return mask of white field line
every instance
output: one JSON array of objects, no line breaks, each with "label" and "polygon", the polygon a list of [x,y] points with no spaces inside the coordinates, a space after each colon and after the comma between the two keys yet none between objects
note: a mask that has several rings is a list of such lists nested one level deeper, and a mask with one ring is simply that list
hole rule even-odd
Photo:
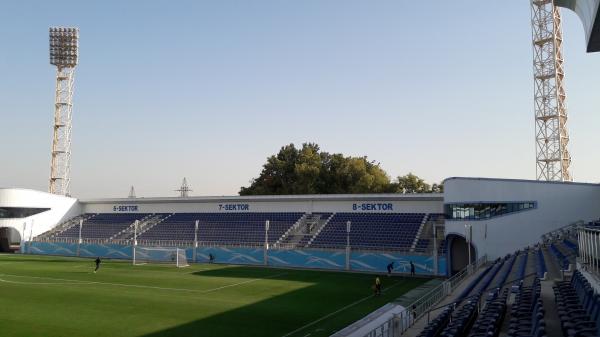
[{"label": "white field line", "polygon": [[64,285],[85,284],[89,284],[93,282],[32,282],[14,281],[6,280],[2,278],[0,278],[0,282],[18,284],[40,285]]},{"label": "white field line", "polygon": [[[297,329],[282,336],[283,337],[287,337],[292,335],[307,328],[316,324],[334,315],[338,314],[338,313],[354,306],[374,297],[376,295],[372,294],[347,305],[337,310],[322,317],[303,326]],[[381,291],[384,292],[392,288],[401,283],[402,282],[397,282]],[[310,333],[307,335],[306,336],[310,336]]]},{"label": "white field line", "polygon": [[[170,270],[153,270],[152,272],[172,273],[172,275],[189,274],[194,274],[200,271],[206,271],[219,270],[216,268],[213,269],[206,268],[202,269],[194,269],[193,271],[184,273]],[[107,265],[101,264],[100,269],[107,269],[120,270],[127,271],[127,269],[120,267],[116,267],[113,265]],[[91,269],[95,269],[95,265],[92,261],[91,263],[87,264],[76,265],[71,268],[84,268],[88,267]],[[139,264],[134,266],[136,267],[140,266],[149,265],[151,264]],[[169,266],[163,266],[166,267],[173,268],[175,271],[175,267],[173,265]],[[164,267],[155,264],[151,266],[157,266]],[[14,262],[4,262],[7,263],[16,263]],[[0,265],[4,263],[0,262]]]},{"label": "white field line", "polygon": [[272,278],[286,274],[287,273],[280,273],[278,274],[272,275],[261,278],[254,279],[241,282],[220,287],[204,290],[189,289],[183,288],[162,287],[142,285],[129,284],[94,281],[89,281],[68,279],[45,277],[16,275],[10,274],[0,274],[0,276],[4,276],[20,278],[27,278],[58,281],[62,281],[63,283],[54,282],[40,283],[9,281],[2,279],[0,281],[8,283],[27,284],[52,284],[87,285],[91,285],[93,284],[126,287],[148,289],[164,290],[179,291],[197,293],[208,293],[231,287],[237,286],[265,279]]},{"label": "white field line", "polygon": [[227,288],[241,285],[257,281],[259,281],[266,278],[273,278],[279,276],[286,275],[287,273],[283,272],[285,273],[280,273],[263,278],[252,279],[234,284],[219,287],[203,291],[201,292],[203,293],[207,293],[216,291]]}]

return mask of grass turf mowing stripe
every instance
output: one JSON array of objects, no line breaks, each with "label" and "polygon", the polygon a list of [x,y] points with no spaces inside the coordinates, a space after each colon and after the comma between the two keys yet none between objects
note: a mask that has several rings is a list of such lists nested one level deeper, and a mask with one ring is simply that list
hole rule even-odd
[{"label": "grass turf mowing stripe", "polygon": [[49,282],[45,283],[37,282],[28,282],[8,281],[0,278],[0,282],[20,284],[42,284],[46,285],[51,284],[86,285],[90,285],[94,284],[124,287],[142,288],[147,289],[164,290],[181,291],[199,293],[208,293],[228,288],[242,285],[262,280],[285,275],[288,273],[278,273],[261,278],[257,278],[215,288],[204,290],[200,290],[180,288],[162,287],[142,285],[129,284],[93,281],[86,281],[69,279],[46,277],[17,275],[11,274],[0,274],[0,277],[4,276],[20,278],[25,278],[42,279],[58,281],[60,282]]},{"label": "grass turf mowing stripe", "polygon": [[[67,336],[108,337],[243,336],[250,337],[280,337],[299,327],[306,327],[292,336],[325,337],[362,317],[423,282],[419,279],[399,278],[386,278],[383,296],[373,297],[371,287],[375,275],[312,270],[278,269],[250,266],[194,264],[184,270],[171,267],[146,265],[141,267],[133,266],[125,261],[108,260],[97,275],[84,268],[90,260],[68,257],[0,256],[0,274],[19,276],[0,276],[4,280],[17,283],[0,282],[3,304],[0,308],[0,336],[5,337],[62,337]],[[350,306],[368,295],[369,299]],[[237,283],[245,283],[238,286],[229,286]],[[310,324],[326,316],[324,320]],[[56,283],[69,282],[63,286]],[[168,289],[158,291],[156,287]]]},{"label": "grass turf mowing stripe", "polygon": [[[372,294],[347,305],[335,311],[324,316],[319,319],[309,323],[293,331],[286,334],[281,337],[287,337],[292,335],[307,328],[316,324],[347,309],[359,304],[369,299],[373,298],[376,294]],[[387,291],[402,282],[397,282],[381,291],[383,292]]]}]

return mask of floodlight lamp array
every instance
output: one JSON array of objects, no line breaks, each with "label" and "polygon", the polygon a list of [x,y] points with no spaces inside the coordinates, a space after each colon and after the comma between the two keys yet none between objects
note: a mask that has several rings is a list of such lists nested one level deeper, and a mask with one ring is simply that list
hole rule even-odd
[{"label": "floodlight lamp array", "polygon": [[60,67],[73,67],[77,65],[78,61],[78,50],[79,28],[50,27],[49,31],[50,51],[50,64]]}]

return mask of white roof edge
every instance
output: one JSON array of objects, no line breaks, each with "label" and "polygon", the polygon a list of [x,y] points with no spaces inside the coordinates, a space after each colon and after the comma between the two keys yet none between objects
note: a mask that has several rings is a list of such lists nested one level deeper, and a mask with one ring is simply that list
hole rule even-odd
[{"label": "white roof edge", "polygon": [[306,201],[312,200],[325,201],[374,200],[383,201],[387,200],[406,201],[443,201],[443,194],[439,193],[413,194],[404,194],[387,193],[383,194],[326,194],[320,195],[316,194],[308,195],[272,195],[250,196],[195,196],[183,198],[181,197],[153,197],[145,198],[141,197],[135,198],[109,198],[87,199],[78,200],[83,203],[154,203],[165,202],[184,203],[205,202],[228,201],[251,201],[255,202],[272,201]]},{"label": "white roof edge", "polygon": [[448,177],[441,182],[444,183],[449,180],[470,180],[493,181],[516,182],[536,183],[543,184],[560,184],[581,185],[585,185],[600,186],[600,183],[578,182],[549,181],[523,179],[509,178],[503,178],[481,177],[458,177]]}]

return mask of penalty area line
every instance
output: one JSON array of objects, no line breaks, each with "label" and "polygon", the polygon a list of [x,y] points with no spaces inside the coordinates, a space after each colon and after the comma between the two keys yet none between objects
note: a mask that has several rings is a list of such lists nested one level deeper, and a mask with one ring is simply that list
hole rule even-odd
[{"label": "penalty area line", "polygon": [[[292,335],[314,325],[345,310],[361,303],[376,296],[372,294],[347,305],[318,319],[307,324],[301,327],[282,336],[283,337],[287,337]],[[386,288],[381,292],[385,292],[390,289],[401,283],[402,282],[397,282]],[[305,335],[307,336],[311,334]]]},{"label": "penalty area line", "polygon": [[201,292],[204,293],[208,293],[220,290],[227,288],[241,285],[246,284],[265,279],[278,277],[279,276],[286,275],[287,273],[283,272],[285,273],[280,273],[264,277],[265,278],[258,278],[245,281],[233,284],[223,286],[203,291]]}]

